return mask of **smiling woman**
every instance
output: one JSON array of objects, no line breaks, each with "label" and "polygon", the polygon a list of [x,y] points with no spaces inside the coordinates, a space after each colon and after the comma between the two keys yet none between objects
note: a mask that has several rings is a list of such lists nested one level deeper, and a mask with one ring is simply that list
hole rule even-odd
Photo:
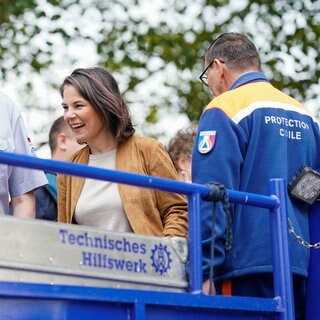
[{"label": "smiling woman", "polygon": [[[172,179],[177,179],[177,173],[169,156],[162,145],[153,139],[135,136],[128,107],[121,96],[117,83],[111,74],[101,68],[89,68],[87,69],[76,69],[70,76],[66,77],[60,89],[65,120],[73,131],[77,141],[88,145],[72,156],[71,161],[92,166],[150,175]],[[117,184],[105,181],[99,181],[60,175],[58,179],[58,221],[98,227],[111,231],[124,232],[131,232],[148,235],[163,236],[187,236],[187,206],[186,199],[181,195],[151,190],[141,190],[140,188]]]}]

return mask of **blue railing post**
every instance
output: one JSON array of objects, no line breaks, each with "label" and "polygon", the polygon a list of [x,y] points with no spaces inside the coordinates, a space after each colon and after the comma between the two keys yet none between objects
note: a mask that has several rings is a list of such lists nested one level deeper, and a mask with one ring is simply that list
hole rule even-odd
[{"label": "blue railing post", "polygon": [[293,296],[292,279],[288,247],[288,230],[286,204],[285,188],[283,179],[271,179],[268,184],[268,194],[271,196],[276,196],[279,200],[280,205],[270,209],[270,227],[273,261],[274,287],[274,291],[275,297],[280,297],[281,301],[282,311],[279,315],[279,319],[284,320],[295,320]]},{"label": "blue railing post", "polygon": [[[320,249],[310,248],[310,259],[308,272],[306,296],[306,320],[320,319],[320,306],[319,302],[320,288]],[[309,219],[310,239],[310,243],[314,245],[320,242],[320,235],[319,231],[320,221],[320,202],[316,201],[309,209]]]},{"label": "blue railing post", "polygon": [[188,196],[189,205],[188,209],[189,213],[189,261],[189,289],[191,293],[200,293],[202,289],[202,276],[201,261],[202,255],[201,240],[201,236],[200,229],[201,231],[200,210],[200,193],[196,192]]}]

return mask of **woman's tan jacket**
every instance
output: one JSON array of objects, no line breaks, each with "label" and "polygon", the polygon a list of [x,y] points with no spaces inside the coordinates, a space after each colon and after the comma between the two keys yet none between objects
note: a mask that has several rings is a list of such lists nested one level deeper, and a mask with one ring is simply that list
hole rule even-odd
[{"label": "woman's tan jacket", "polygon": [[[159,236],[180,236],[187,237],[188,230],[187,211],[187,205],[186,198],[182,195],[170,193],[149,189],[130,186],[122,184],[118,184],[119,192],[125,212],[132,228],[135,233],[139,234]],[[116,170],[124,171],[173,179],[177,180],[177,173],[168,154],[162,145],[152,138],[139,137],[133,136],[126,141],[119,143],[116,154]],[[62,175],[58,175],[58,222],[72,223],[75,209],[77,202],[84,184],[84,178]],[[73,155],[69,160],[75,163],[82,164],[88,164],[90,147],[86,146]]]}]

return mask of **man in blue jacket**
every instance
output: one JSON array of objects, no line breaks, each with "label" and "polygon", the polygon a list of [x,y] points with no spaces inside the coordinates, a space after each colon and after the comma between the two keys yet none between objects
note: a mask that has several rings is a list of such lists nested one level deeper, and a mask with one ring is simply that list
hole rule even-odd
[{"label": "man in blue jacket", "polygon": [[[260,57],[254,45],[246,36],[235,33],[226,33],[219,36],[206,51],[205,60],[205,69],[200,77],[201,81],[211,89],[215,96],[205,109],[200,120],[193,152],[192,169],[193,182],[203,184],[216,181],[231,189],[267,195],[267,183],[270,178],[283,178],[288,182],[295,173],[303,166],[320,168],[319,149],[320,138],[318,125],[304,107],[297,101],[273,87],[261,70]],[[226,250],[226,231],[228,227],[222,207],[217,208],[215,228],[214,273],[212,281],[218,294],[228,291],[233,295],[242,296],[273,297],[272,264],[268,210],[235,204],[231,209],[233,242],[231,250]],[[297,242],[294,236],[290,235],[289,241],[297,319],[302,319],[304,315],[305,285],[309,260],[309,250]],[[201,202],[203,264],[203,291],[208,294],[209,288],[210,251],[212,220],[212,202]],[[308,209],[306,204],[288,197],[287,202],[289,217],[296,233],[309,241]]]}]

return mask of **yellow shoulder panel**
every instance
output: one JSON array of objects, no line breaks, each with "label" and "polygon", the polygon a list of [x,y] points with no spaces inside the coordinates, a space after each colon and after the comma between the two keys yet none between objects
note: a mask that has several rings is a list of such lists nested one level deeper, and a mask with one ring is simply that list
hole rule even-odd
[{"label": "yellow shoulder panel", "polygon": [[282,103],[290,104],[296,107],[304,108],[299,102],[292,98],[275,88],[269,83],[265,82],[257,82],[244,85],[232,90],[228,91],[213,99],[207,106],[204,111],[214,108],[220,108],[231,118],[235,115],[240,111],[248,106],[253,103],[260,101],[276,101]]}]

